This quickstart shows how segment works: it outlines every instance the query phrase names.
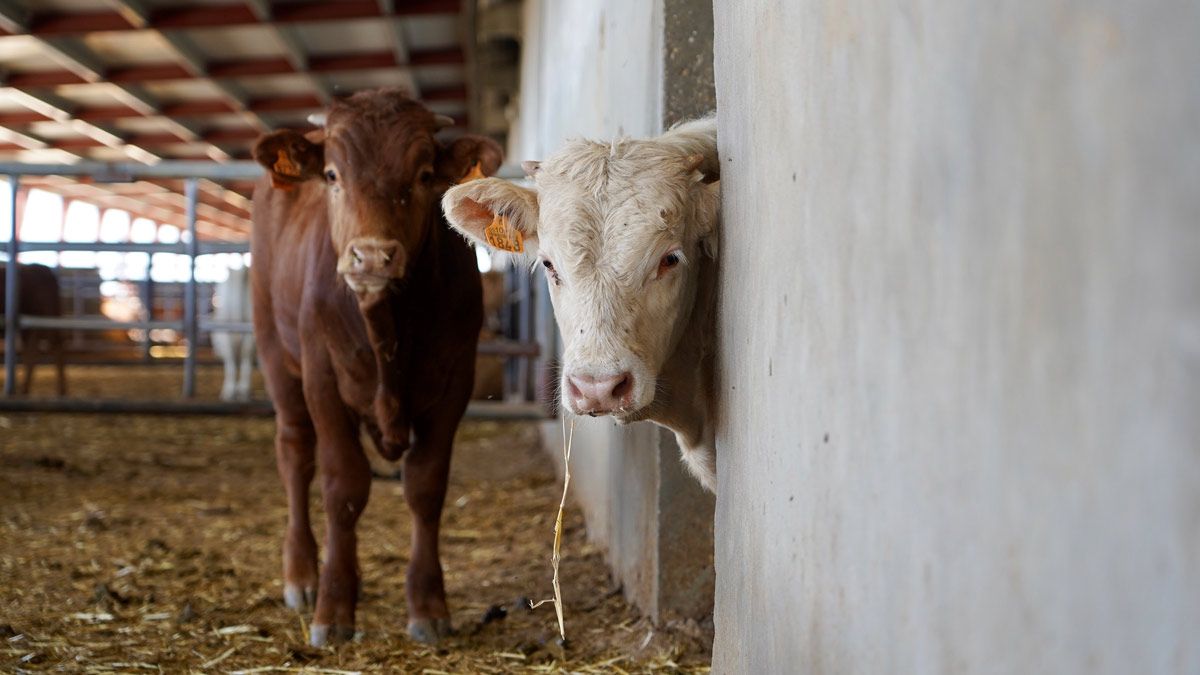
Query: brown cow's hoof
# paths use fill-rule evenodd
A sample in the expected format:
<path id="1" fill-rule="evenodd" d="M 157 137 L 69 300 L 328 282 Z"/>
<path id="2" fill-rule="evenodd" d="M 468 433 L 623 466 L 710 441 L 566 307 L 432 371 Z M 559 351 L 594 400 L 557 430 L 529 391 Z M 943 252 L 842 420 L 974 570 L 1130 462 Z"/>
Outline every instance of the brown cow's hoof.
<path id="1" fill-rule="evenodd" d="M 306 587 L 302 588 L 294 584 L 285 584 L 283 593 L 285 604 L 288 608 L 298 611 L 306 611 L 315 607 L 316 597 L 316 590 L 311 587 Z"/>
<path id="2" fill-rule="evenodd" d="M 328 645 L 333 645 L 347 642 L 354 638 L 355 632 L 353 627 L 334 624 L 335 625 L 313 624 L 310 627 L 310 644 L 314 647 L 322 647 Z"/>
<path id="3" fill-rule="evenodd" d="M 439 618 L 437 619 L 420 619 L 410 620 L 407 627 L 407 632 L 412 640 L 427 644 L 436 644 L 439 640 L 453 634 L 450 618 Z"/>

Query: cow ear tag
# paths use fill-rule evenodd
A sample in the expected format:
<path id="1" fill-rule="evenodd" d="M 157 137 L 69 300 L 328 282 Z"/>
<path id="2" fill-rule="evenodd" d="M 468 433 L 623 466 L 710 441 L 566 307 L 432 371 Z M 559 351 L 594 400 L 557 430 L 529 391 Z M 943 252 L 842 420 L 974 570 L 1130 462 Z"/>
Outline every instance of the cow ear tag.
<path id="1" fill-rule="evenodd" d="M 472 167 L 458 182 L 460 184 L 475 180 L 482 179 L 486 177 L 481 168 L 481 163 L 477 162 Z"/>
<path id="2" fill-rule="evenodd" d="M 299 177 L 301 174 L 300 168 L 290 159 L 285 150 L 279 150 L 277 154 L 277 159 L 272 168 L 276 172 L 282 175 L 292 177 Z"/>
<path id="3" fill-rule="evenodd" d="M 485 239 L 490 247 L 513 253 L 524 253 L 523 240 L 523 235 L 520 231 L 510 227 L 507 218 L 500 214 L 495 214 L 493 221 L 484 231 Z"/>

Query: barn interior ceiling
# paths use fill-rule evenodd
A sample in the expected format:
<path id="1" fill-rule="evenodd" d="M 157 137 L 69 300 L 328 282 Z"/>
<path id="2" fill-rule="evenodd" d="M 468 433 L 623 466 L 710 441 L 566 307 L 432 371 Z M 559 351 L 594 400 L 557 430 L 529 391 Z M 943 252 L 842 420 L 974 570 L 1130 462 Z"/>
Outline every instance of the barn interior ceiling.
<path id="1" fill-rule="evenodd" d="M 212 159 L 218 162 L 249 158 L 253 141 L 274 128 L 308 128 L 307 116 L 337 97 L 362 89 L 384 86 L 406 87 L 434 111 L 454 118 L 462 128 L 469 125 L 466 11 L 461 0 L 0 0 L 0 161 L 66 163 L 93 160 L 111 162 Z M 180 181 L 93 185 L 46 176 L 21 183 L 166 222 L 165 213 L 182 214 Z M 234 237 L 248 233 L 250 183 L 233 181 L 222 185 L 206 181 L 200 184 L 206 230 Z"/>

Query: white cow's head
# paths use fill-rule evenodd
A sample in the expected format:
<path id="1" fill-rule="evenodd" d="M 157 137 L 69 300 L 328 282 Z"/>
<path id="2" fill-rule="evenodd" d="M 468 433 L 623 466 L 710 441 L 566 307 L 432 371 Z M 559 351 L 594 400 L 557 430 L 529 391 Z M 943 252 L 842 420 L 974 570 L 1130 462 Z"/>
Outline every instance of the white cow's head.
<path id="1" fill-rule="evenodd" d="M 528 189 L 501 179 L 476 180 L 449 189 L 442 202 L 450 224 L 473 239 L 488 244 L 488 228 L 508 228 L 510 244 L 519 239 L 522 249 L 546 274 L 564 346 L 561 387 L 563 403 L 576 414 L 612 414 L 623 419 L 641 418 L 655 399 L 660 369 L 682 340 L 694 302 L 702 256 L 715 257 L 719 195 L 714 122 L 704 119 L 650 140 L 620 140 L 609 143 L 574 140 L 546 161 L 524 164 L 537 189 Z"/>

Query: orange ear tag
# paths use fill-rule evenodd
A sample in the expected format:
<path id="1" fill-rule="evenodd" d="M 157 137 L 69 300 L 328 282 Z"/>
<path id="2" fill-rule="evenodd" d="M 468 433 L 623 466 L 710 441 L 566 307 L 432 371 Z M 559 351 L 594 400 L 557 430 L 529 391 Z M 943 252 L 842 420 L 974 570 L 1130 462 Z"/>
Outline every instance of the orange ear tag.
<path id="1" fill-rule="evenodd" d="M 290 177 L 299 177 L 301 173 L 300 169 L 295 163 L 291 161 L 287 154 L 284 150 L 279 150 L 277 154 L 278 158 L 272 167 L 275 172 Z"/>
<path id="2" fill-rule="evenodd" d="M 523 235 L 520 231 L 510 227 L 506 217 L 499 214 L 495 214 L 493 221 L 484 231 L 485 238 L 488 244 L 495 249 L 515 253 L 520 253 L 524 252 L 523 241 Z"/>
<path id="3" fill-rule="evenodd" d="M 477 161 L 468 173 L 463 176 L 457 183 L 460 184 L 484 178 L 486 177 L 481 168 L 481 163 Z"/>

